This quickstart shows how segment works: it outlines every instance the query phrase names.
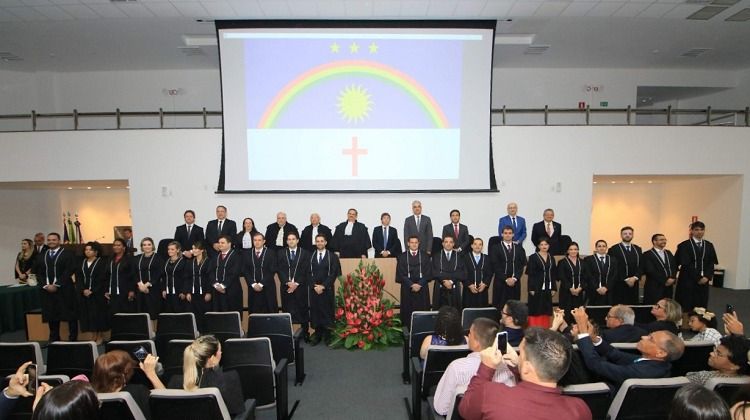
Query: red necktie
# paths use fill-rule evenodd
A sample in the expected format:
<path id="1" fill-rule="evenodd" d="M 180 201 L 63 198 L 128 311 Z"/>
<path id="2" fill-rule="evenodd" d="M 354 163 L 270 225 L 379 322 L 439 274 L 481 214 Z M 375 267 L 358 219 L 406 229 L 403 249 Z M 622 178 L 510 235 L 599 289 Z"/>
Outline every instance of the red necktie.
<path id="1" fill-rule="evenodd" d="M 454 224 L 454 234 L 456 239 L 458 239 L 459 233 L 458 225 L 456 224 Z"/>
<path id="2" fill-rule="evenodd" d="M 226 259 L 226 254 L 222 253 L 223 254 L 219 254 L 221 255 L 221 259 L 222 261 Z"/>

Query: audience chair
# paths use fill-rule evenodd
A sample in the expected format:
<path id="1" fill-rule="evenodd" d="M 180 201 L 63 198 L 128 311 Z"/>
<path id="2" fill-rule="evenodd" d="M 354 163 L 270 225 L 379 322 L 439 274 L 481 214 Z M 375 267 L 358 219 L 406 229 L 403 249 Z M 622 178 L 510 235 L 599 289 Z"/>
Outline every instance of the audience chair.
<path id="1" fill-rule="evenodd" d="M 165 384 L 169 382 L 170 378 L 174 375 L 183 373 L 183 364 L 185 348 L 192 344 L 193 340 L 187 340 L 175 339 L 168 342 L 166 347 L 166 351 L 162 351 L 160 358 L 160 362 L 162 365 L 164 371 L 162 380 Z"/>
<path id="2" fill-rule="evenodd" d="M 450 363 L 455 360 L 466 356 L 471 353 L 467 345 L 461 346 L 430 346 L 423 366 L 419 357 L 412 357 L 412 376 L 411 380 L 412 392 L 412 416 L 411 420 L 420 420 L 422 413 L 422 402 L 426 400 L 428 396 L 432 395 L 440 379 Z"/>
<path id="3" fill-rule="evenodd" d="M 594 321 L 598 325 L 600 329 L 606 329 L 606 317 L 608 313 L 612 306 L 608 305 L 595 305 L 593 306 L 588 306 L 585 308 L 590 320 Z"/>
<path id="4" fill-rule="evenodd" d="M 286 359 L 289 365 L 294 364 L 295 368 L 295 385 L 302 384 L 306 376 L 304 366 L 304 349 L 302 348 L 301 341 L 303 331 L 299 328 L 295 333 L 293 329 L 291 315 L 288 313 L 280 313 L 276 314 L 250 314 L 249 318 L 247 338 L 267 337 L 271 341 L 272 351 L 274 359 L 277 364 L 283 359 Z"/>
<path id="5" fill-rule="evenodd" d="M 162 313 L 159 317 L 157 331 L 155 337 L 155 341 L 157 349 L 161 348 L 165 348 L 170 340 L 193 340 L 198 337 L 198 333 L 194 313 Z"/>
<path id="6" fill-rule="evenodd" d="M 689 372 L 712 370 L 708 364 L 708 359 L 710 354 L 714 348 L 714 341 L 686 341 L 683 355 L 678 359 L 672 362 L 671 376 L 682 376 Z"/>
<path id="7" fill-rule="evenodd" d="M 154 356 L 158 356 L 154 342 L 151 340 L 140 340 L 136 341 L 110 341 L 105 344 L 105 352 L 109 352 L 113 350 L 122 350 L 129 354 L 137 364 L 139 361 L 134 352 L 142 346 L 146 351 Z M 135 368 L 130 383 L 140 384 L 149 388 L 153 387 L 150 381 L 139 367 Z"/>
<path id="8" fill-rule="evenodd" d="M 223 343 L 226 339 L 233 338 L 242 338 L 244 334 L 241 324 L 241 314 L 238 312 L 206 312 L 205 314 L 202 335 L 213 335 Z"/>
<path id="9" fill-rule="evenodd" d="M 631 309 L 633 309 L 635 316 L 635 322 L 641 324 L 646 324 L 655 321 L 655 317 L 651 313 L 653 306 L 651 305 L 630 305 Z"/>
<path id="10" fill-rule="evenodd" d="M 410 374 L 410 358 L 418 356 L 422 342 L 426 336 L 431 335 L 434 331 L 438 311 L 416 311 L 411 314 L 411 322 L 410 326 L 403 326 L 403 356 L 402 360 L 403 364 L 402 377 L 404 384 L 409 384 L 411 379 Z"/>
<path id="11" fill-rule="evenodd" d="M 15 405 L 6 418 L 8 420 L 28 420 L 32 417 L 34 396 L 29 397 L 22 397 L 17 400 Z M 39 375 L 39 383 L 43 382 L 55 387 L 69 381 L 69 377 L 65 375 Z"/>
<path id="12" fill-rule="evenodd" d="M 129 392 L 122 392 L 104 393 L 98 393 L 97 395 L 100 402 L 100 418 L 110 420 L 145 420 L 144 414 Z"/>
<path id="13" fill-rule="evenodd" d="M 15 374 L 20 365 L 26 362 L 31 361 L 37 365 L 38 375 L 43 375 L 46 371 L 46 366 L 41 351 L 41 347 L 38 342 L 23 342 L 21 343 L 0 343 L 0 377 L 4 377 L 10 375 Z"/>
<path id="14" fill-rule="evenodd" d="M 466 385 L 460 385 L 456 387 L 454 400 L 452 401 L 446 416 L 441 415 L 436 412 L 434 408 L 434 396 L 427 397 L 427 401 L 429 406 L 429 412 L 428 420 L 463 420 L 459 412 L 459 406 L 461 401 L 468 386 Z"/>
<path id="15" fill-rule="evenodd" d="M 154 338 L 153 326 L 149 313 L 117 313 L 112 316 L 111 325 L 111 335 L 110 340 L 119 341 L 150 340 Z"/>
<path id="16" fill-rule="evenodd" d="M 47 350 L 47 374 L 54 375 L 65 375 L 71 378 L 80 374 L 91 377 L 96 358 L 98 357 L 98 351 L 96 343 L 92 342 L 66 342 L 58 341 L 49 344 Z"/>
<path id="17" fill-rule="evenodd" d="M 679 388 L 689 383 L 686 377 L 675 377 L 671 378 L 649 379 L 629 379 L 625 380 L 611 403 L 608 413 L 608 419 L 615 420 L 662 420 L 668 418 L 671 401 Z"/>
<path id="18" fill-rule="evenodd" d="M 488 307 L 484 308 L 464 308 L 462 311 L 462 327 L 467 335 L 471 325 L 475 319 L 481 317 L 490 319 L 495 321 L 499 321 L 499 312 L 497 308 L 493 307 Z"/>
<path id="19" fill-rule="evenodd" d="M 185 420 L 200 419 L 223 420 L 232 420 L 220 392 L 217 388 L 201 388 L 194 391 L 188 391 L 171 389 L 153 390 L 150 395 L 149 402 L 152 418 L 162 420 Z M 245 412 L 235 417 L 234 420 L 254 420 L 255 401 L 248 401 Z"/>
<path id="20" fill-rule="evenodd" d="M 736 401 L 735 396 L 740 389 L 750 384 L 750 376 L 738 376 L 736 377 L 717 377 L 709 379 L 704 385 L 707 389 L 713 390 L 731 407 Z"/>
<path id="21" fill-rule="evenodd" d="M 260 408 L 267 408 L 275 406 L 278 420 L 285 420 L 289 418 L 288 401 L 287 359 L 282 359 L 278 364 L 274 361 L 270 339 L 266 337 L 257 338 L 228 339 L 223 346 L 222 365 L 225 370 L 234 370 L 238 372 L 242 383 L 244 399 L 254 399 Z"/>
<path id="22" fill-rule="evenodd" d="M 591 411 L 593 420 L 606 420 L 610 403 L 610 394 L 611 390 L 607 384 L 602 382 L 590 383 L 565 386 L 562 390 L 563 395 L 573 396 L 583 400 Z"/>

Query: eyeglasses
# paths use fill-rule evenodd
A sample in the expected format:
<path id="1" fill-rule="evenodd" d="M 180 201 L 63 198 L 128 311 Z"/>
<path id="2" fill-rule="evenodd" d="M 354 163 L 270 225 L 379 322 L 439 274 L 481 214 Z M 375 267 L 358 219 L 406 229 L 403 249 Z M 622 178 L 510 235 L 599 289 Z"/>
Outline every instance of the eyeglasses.
<path id="1" fill-rule="evenodd" d="M 653 308 L 656 309 L 658 308 L 659 309 L 665 310 L 666 309 L 665 307 L 660 305 L 657 303 L 653 305 Z"/>
<path id="2" fill-rule="evenodd" d="M 613 315 L 607 314 L 606 316 L 605 314 L 605 319 L 620 319 L 622 318 Z"/>
<path id="3" fill-rule="evenodd" d="M 501 314 L 504 316 L 512 317 L 512 314 L 502 311 Z"/>

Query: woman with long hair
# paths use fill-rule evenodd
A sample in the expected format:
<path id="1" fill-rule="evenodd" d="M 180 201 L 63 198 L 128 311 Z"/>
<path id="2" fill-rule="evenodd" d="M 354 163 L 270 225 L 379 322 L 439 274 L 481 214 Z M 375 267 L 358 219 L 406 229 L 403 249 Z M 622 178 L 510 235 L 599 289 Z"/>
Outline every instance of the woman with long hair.
<path id="1" fill-rule="evenodd" d="M 139 313 L 148 313 L 154 323 L 158 320 L 158 315 L 161 311 L 161 306 L 162 300 L 160 295 L 161 287 L 160 281 L 162 269 L 164 264 L 163 260 L 156 252 L 156 248 L 153 240 L 149 237 L 145 237 L 141 241 L 140 245 L 141 253 L 133 257 L 136 273 L 136 284 L 137 288 L 136 299 L 136 305 Z"/>
<path id="2" fill-rule="evenodd" d="M 253 248 L 253 236 L 258 232 L 255 226 L 254 220 L 248 216 L 247 218 L 243 219 L 242 226 L 241 230 L 236 234 L 233 241 L 236 248 L 243 251 L 250 252 L 251 248 Z"/>
<path id="3" fill-rule="evenodd" d="M 439 309 L 435 326 L 435 333 L 425 337 L 421 345 L 420 352 L 420 359 L 425 360 L 430 345 L 463 345 L 467 344 L 467 339 L 464 334 L 461 322 L 461 314 L 454 306 L 444 306 Z"/>
<path id="4" fill-rule="evenodd" d="M 15 279 L 17 279 L 20 284 L 26 284 L 28 279 L 29 274 L 31 274 L 34 263 L 34 247 L 32 239 L 23 239 L 21 242 L 21 249 L 16 258 L 15 267 Z"/>
<path id="5" fill-rule="evenodd" d="M 75 285 L 77 292 L 79 317 L 81 332 L 93 332 L 93 340 L 100 346 L 103 340 L 103 333 L 109 329 L 107 300 L 105 294 L 108 285 L 107 268 L 107 263 L 101 258 L 102 248 L 98 242 L 88 242 L 84 247 L 84 258 L 76 268 L 76 281 Z"/>
<path id="6" fill-rule="evenodd" d="M 187 298 L 192 311 L 196 318 L 196 322 L 199 330 L 203 332 L 204 326 L 204 319 L 205 313 L 211 310 L 213 294 L 212 293 L 213 288 L 209 278 L 209 269 L 210 265 L 208 257 L 206 253 L 206 247 L 204 241 L 196 241 L 192 246 L 192 254 L 193 258 L 188 263 L 191 279 L 189 285 L 190 289 Z"/>
<path id="7" fill-rule="evenodd" d="M 557 274 L 560 282 L 559 289 L 559 307 L 564 310 L 568 321 L 572 321 L 572 316 L 570 311 L 574 308 L 585 305 L 585 293 L 587 286 L 584 273 L 582 260 L 579 254 L 579 246 L 576 242 L 572 242 L 568 247 L 565 258 L 558 263 L 558 270 Z"/>
<path id="8" fill-rule="evenodd" d="M 162 296 L 164 301 L 163 312 L 168 313 L 176 313 L 190 311 L 187 295 L 189 290 L 190 278 L 190 268 L 188 265 L 187 259 L 183 257 L 180 243 L 172 240 L 167 247 L 168 260 L 163 264 L 162 283 Z"/>
<path id="9" fill-rule="evenodd" d="M 128 249 L 125 240 L 117 237 L 112 243 L 113 254 L 108 264 L 107 274 L 108 276 L 108 285 L 105 296 L 109 303 L 109 311 L 111 315 L 118 313 L 130 313 L 134 312 L 135 308 L 134 302 L 135 298 L 135 285 L 134 268 L 132 263 L 128 254 Z"/>
<path id="10" fill-rule="evenodd" d="M 549 250 L 549 240 L 546 238 L 541 238 L 537 245 L 538 251 L 529 257 L 526 269 L 528 277 L 528 307 L 529 311 L 528 322 L 529 326 L 537 326 L 548 329 L 551 325 L 552 310 L 553 308 L 552 299 L 556 292 L 556 284 L 557 270 L 555 260 Z"/>
<path id="11" fill-rule="evenodd" d="M 142 362 L 136 363 L 132 356 L 122 350 L 114 350 L 99 356 L 96 360 L 91 379 L 91 384 L 97 393 L 129 392 L 146 418 L 150 419 L 149 400 L 149 389 L 144 385 L 130 383 L 135 369 L 139 367 L 151 383 L 154 389 L 165 389 L 163 384 L 156 373 L 156 365 L 159 358 L 149 354 Z"/>

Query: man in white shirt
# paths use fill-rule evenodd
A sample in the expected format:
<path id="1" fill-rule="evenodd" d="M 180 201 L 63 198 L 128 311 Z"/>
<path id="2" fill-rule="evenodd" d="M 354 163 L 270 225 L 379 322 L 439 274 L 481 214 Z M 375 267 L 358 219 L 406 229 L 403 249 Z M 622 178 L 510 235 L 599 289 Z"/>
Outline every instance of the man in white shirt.
<path id="1" fill-rule="evenodd" d="M 300 241 L 299 246 L 304 249 L 310 252 L 314 252 L 316 247 L 315 244 L 315 239 L 319 233 L 325 236 L 327 243 L 330 243 L 332 238 L 332 230 L 327 226 L 322 224 L 320 215 L 317 213 L 312 213 L 310 216 L 310 224 L 303 229 L 300 235 Z"/>
<path id="2" fill-rule="evenodd" d="M 476 318 L 470 328 L 468 338 L 468 346 L 472 353 L 463 358 L 455 360 L 449 364 L 438 384 L 435 392 L 433 405 L 436 412 L 443 416 L 447 415 L 452 402 L 454 401 L 457 387 L 466 386 L 477 371 L 481 362 L 480 352 L 484 349 L 493 345 L 497 333 L 500 327 L 498 323 L 488 318 Z M 500 364 L 494 374 L 493 382 L 502 383 L 512 387 L 516 384 L 515 377 L 505 364 Z"/>

